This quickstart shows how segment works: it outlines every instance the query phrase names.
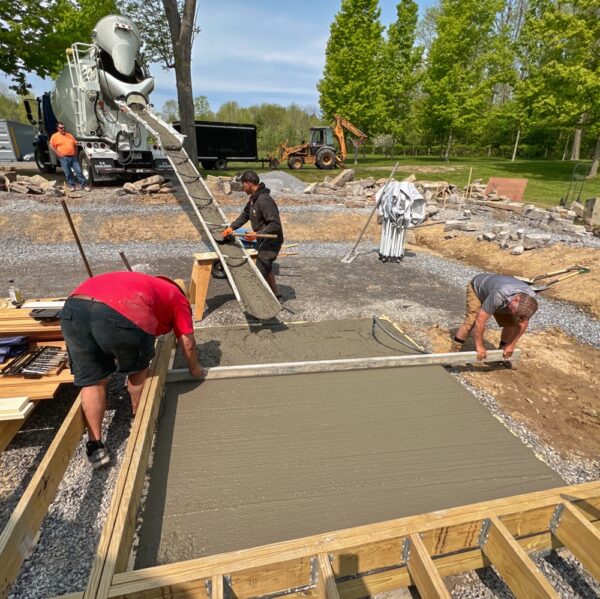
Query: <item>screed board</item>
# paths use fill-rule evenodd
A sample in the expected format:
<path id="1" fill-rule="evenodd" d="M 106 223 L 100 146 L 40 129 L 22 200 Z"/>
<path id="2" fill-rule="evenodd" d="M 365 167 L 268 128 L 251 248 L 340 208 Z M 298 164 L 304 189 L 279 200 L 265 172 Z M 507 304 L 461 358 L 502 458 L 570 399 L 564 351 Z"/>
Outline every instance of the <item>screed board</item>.
<path id="1" fill-rule="evenodd" d="M 138 553 L 136 567 L 145 567 L 254 546 L 558 486 L 563 484 L 560 478 L 539 460 L 443 368 L 435 366 L 353 372 L 311 374 L 169 385 L 164 399 Z"/>

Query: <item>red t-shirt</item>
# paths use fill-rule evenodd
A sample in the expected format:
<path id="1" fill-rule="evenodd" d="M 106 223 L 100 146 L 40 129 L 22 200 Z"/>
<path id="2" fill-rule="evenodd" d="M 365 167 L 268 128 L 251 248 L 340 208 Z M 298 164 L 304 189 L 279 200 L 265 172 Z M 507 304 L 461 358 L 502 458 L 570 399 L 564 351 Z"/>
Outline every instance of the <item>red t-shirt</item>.
<path id="1" fill-rule="evenodd" d="M 98 275 L 88 279 L 75 289 L 70 295 L 86 295 L 111 307 L 150 335 L 161 335 L 173 330 L 177 338 L 185 334 L 193 333 L 193 324 L 190 303 L 177 286 L 166 280 L 142 273 L 124 271 Z"/>

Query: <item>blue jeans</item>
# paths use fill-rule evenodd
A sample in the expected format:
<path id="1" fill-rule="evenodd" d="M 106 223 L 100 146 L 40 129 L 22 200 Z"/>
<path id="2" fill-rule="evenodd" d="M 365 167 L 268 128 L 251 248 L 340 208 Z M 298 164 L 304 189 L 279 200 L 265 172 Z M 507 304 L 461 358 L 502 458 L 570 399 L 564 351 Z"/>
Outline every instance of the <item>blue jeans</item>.
<path id="1" fill-rule="evenodd" d="M 81 171 L 80 165 L 76 156 L 68 156 L 66 157 L 60 157 L 60 163 L 62 168 L 65 174 L 68 184 L 75 187 L 75 180 L 72 173 L 74 173 L 77 179 L 81 186 L 87 185 L 87 182 Z"/>

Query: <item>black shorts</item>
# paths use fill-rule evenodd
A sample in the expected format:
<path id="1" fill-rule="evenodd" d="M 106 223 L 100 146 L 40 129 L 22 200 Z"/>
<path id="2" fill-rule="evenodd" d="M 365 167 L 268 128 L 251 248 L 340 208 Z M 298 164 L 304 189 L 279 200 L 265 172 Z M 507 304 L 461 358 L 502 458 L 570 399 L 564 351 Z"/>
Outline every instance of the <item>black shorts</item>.
<path id="1" fill-rule="evenodd" d="M 264 243 L 259 247 L 256 261 L 256 265 L 261 274 L 265 278 L 271 273 L 274 261 L 276 260 L 281 248 L 281 244 L 277 243 L 270 243 L 268 244 Z"/>
<path id="2" fill-rule="evenodd" d="M 144 331 L 128 319 L 102 302 L 73 298 L 68 298 L 60 314 L 62 333 L 67 345 L 75 384 L 83 387 L 96 384 L 114 372 L 131 373 L 140 371 L 148 367 L 154 354 L 155 337 Z"/>

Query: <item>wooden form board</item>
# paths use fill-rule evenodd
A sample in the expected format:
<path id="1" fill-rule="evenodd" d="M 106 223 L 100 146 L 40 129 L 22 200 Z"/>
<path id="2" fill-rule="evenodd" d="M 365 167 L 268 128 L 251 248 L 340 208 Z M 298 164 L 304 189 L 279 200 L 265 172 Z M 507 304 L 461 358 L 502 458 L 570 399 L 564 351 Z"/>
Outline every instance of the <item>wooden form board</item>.
<path id="1" fill-rule="evenodd" d="M 206 597 L 207 582 L 219 576 L 227 576 L 232 591 L 238 599 L 247 599 L 286 592 L 290 597 L 317 598 L 323 596 L 314 575 L 315 566 L 327 572 L 326 566 L 318 556 L 327 555 L 336 581 L 337 593 L 341 599 L 354 599 L 411 585 L 415 581 L 402 556 L 405 540 L 418 535 L 424 545 L 418 549 L 421 561 L 426 560 L 425 549 L 440 576 L 448 576 L 487 566 L 492 563 L 479 544 L 483 522 L 493 516 L 524 553 L 562 547 L 563 543 L 549 529 L 556 507 L 563 504 L 574 510 L 596 543 L 600 524 L 600 480 L 446 510 L 317 535 L 311 537 L 134 571 L 114 574 L 108 598 L 160 599 L 187 597 Z M 505 540 L 525 563 L 518 566 L 530 571 L 537 570 L 530 559 L 523 556 L 514 543 L 505 536 Z M 522 574 L 512 572 L 519 584 L 523 584 Z M 66 596 L 72 599 L 82 596 L 76 593 Z M 427 569 L 417 564 L 416 570 L 422 572 Z M 513 582 L 510 590 L 520 593 Z M 436 582 L 441 597 L 443 591 Z"/>
<path id="2" fill-rule="evenodd" d="M 137 511 L 152 443 L 155 425 L 169 361 L 174 344 L 174 338 L 172 333 L 157 340 L 156 353 L 145 384 L 127 445 L 110 508 L 103 529 L 84 596 L 91 598 L 107 597 L 115 572 L 125 571 L 131 549 L 135 527 Z"/>
<path id="3" fill-rule="evenodd" d="M 0 336 L 6 336 L 27 335 L 33 341 L 59 340 L 63 338 L 60 326 L 60 321 L 45 322 L 37 321 L 29 316 L 30 310 L 26 309 L 5 308 L 0 310 Z"/>

